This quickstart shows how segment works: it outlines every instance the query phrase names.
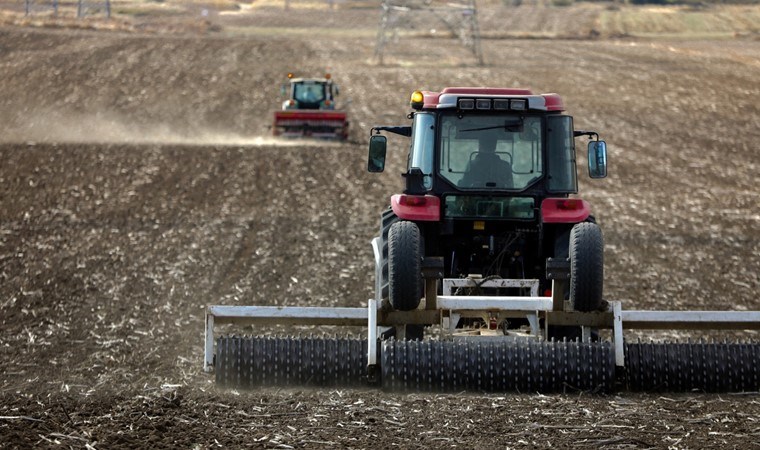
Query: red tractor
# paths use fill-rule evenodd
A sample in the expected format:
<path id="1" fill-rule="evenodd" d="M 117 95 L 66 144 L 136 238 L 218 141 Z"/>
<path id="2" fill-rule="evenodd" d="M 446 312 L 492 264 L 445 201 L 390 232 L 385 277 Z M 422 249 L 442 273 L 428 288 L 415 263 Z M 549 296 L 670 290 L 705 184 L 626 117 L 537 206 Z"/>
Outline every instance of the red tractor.
<path id="1" fill-rule="evenodd" d="M 291 72 L 288 76 L 290 83 L 282 87 L 282 95 L 289 97 L 283 102 L 281 111 L 274 112 L 273 132 L 274 136 L 291 137 L 306 137 L 341 140 L 348 139 L 348 124 L 346 112 L 337 110 L 335 97 L 339 95 L 338 85 L 334 84 L 329 73 L 323 78 L 295 78 Z"/>
<path id="2" fill-rule="evenodd" d="M 382 254 L 377 285 L 394 310 L 408 311 L 418 309 L 424 294 L 423 272 L 434 266 L 442 278 L 501 279 L 538 280 L 543 295 L 551 295 L 552 284 L 549 272 L 561 267 L 570 278 L 567 296 L 571 310 L 592 311 L 603 307 L 603 237 L 586 201 L 571 195 L 578 193 L 574 137 L 588 136 L 588 166 L 590 178 L 606 177 L 606 146 L 596 132 L 574 130 L 572 117 L 565 114 L 562 99 L 556 94 L 537 95 L 526 89 L 451 87 L 438 92 L 416 91 L 411 96 L 411 126 L 377 126 L 371 132 L 368 166 L 370 172 L 384 171 L 387 140 L 382 131 L 411 138 L 403 193 L 391 196 L 391 207 L 382 213 L 380 235 Z M 524 288 L 506 284 L 486 295 L 524 295 Z M 499 324 L 505 328 L 521 326 L 518 322 Z M 407 326 L 407 338 L 418 333 Z"/>

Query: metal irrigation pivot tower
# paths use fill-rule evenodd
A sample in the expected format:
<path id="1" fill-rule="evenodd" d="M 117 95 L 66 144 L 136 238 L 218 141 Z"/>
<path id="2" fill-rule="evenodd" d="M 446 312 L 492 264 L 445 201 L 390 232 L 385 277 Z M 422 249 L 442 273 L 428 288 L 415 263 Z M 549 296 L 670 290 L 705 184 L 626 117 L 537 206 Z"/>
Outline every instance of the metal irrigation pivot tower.
<path id="1" fill-rule="evenodd" d="M 78 0 L 77 7 L 77 17 L 81 18 L 88 14 L 88 9 L 93 8 L 98 8 L 104 6 L 105 10 L 105 14 L 107 18 L 111 18 L 111 7 L 110 0 L 98 1 L 92 1 Z"/>
<path id="2" fill-rule="evenodd" d="M 383 64 L 383 59 L 386 47 L 391 40 L 396 41 L 403 32 L 413 30 L 417 24 L 429 24 L 436 21 L 461 41 L 463 45 L 471 51 L 477 60 L 478 64 L 483 65 L 483 57 L 480 44 L 480 33 L 477 18 L 477 8 L 475 0 L 467 0 L 463 3 L 445 3 L 439 0 L 382 0 L 382 13 L 375 48 L 375 57 L 379 64 Z"/>
<path id="3" fill-rule="evenodd" d="M 52 11 L 54 16 L 58 16 L 59 9 L 66 10 L 61 13 L 64 15 L 71 12 L 74 2 L 64 2 L 61 6 L 59 0 L 25 0 L 25 14 L 28 16 L 39 11 Z M 84 18 L 90 11 L 97 12 L 103 11 L 106 17 L 110 19 L 111 15 L 111 4 L 110 0 L 90 1 L 76 0 L 76 18 Z"/>
<path id="4" fill-rule="evenodd" d="M 43 2 L 36 2 L 33 0 L 25 0 L 25 15 L 28 16 L 32 14 L 39 9 L 48 10 L 52 10 L 55 17 L 58 13 L 58 0 L 47 1 Z M 42 5 L 38 7 L 37 3 L 42 3 Z"/>

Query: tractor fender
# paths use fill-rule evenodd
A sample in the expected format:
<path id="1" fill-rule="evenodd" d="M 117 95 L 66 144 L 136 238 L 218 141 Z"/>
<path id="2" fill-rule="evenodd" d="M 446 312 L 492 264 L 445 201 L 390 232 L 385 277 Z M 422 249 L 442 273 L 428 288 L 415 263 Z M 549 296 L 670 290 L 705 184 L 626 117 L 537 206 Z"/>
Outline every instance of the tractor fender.
<path id="1" fill-rule="evenodd" d="M 584 200 L 575 198 L 545 198 L 541 204 L 541 214 L 543 223 L 579 223 L 587 220 L 590 216 L 590 204 Z"/>
<path id="2" fill-rule="evenodd" d="M 391 208 L 397 217 L 404 220 L 415 221 L 440 221 L 440 198 L 430 195 L 419 195 L 397 194 L 391 197 Z"/>

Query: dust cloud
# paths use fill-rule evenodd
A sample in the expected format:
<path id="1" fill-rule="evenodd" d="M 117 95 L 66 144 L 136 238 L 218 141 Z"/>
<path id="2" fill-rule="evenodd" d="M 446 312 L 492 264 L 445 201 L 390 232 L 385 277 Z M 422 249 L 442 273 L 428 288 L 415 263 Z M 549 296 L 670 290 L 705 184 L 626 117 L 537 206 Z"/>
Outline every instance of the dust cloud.
<path id="1" fill-rule="evenodd" d="M 273 146 L 292 147 L 316 144 L 324 145 L 324 142 L 301 139 L 282 139 L 271 136 L 247 135 L 223 130 L 203 129 L 186 130 L 167 123 L 161 123 L 148 125 L 133 123 L 115 114 L 104 113 L 86 114 L 75 114 L 45 111 L 33 114 L 31 120 L 7 128 L 0 136 L 0 142 L 5 143 L 34 142 L 46 143 L 119 144 L 229 146 Z"/>

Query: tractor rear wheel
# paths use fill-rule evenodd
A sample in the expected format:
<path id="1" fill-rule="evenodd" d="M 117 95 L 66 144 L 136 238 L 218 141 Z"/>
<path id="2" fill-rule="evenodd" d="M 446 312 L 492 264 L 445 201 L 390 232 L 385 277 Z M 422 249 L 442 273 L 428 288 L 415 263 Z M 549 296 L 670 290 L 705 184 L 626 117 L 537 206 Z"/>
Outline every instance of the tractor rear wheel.
<path id="1" fill-rule="evenodd" d="M 421 265 L 423 254 L 421 232 L 415 223 L 407 221 L 399 221 L 392 225 L 388 234 L 388 273 L 390 302 L 394 309 L 404 311 L 414 310 L 419 306 L 422 295 L 422 286 Z"/>
<path id="2" fill-rule="evenodd" d="M 570 286 L 570 301 L 573 308 L 579 311 L 592 311 L 597 310 L 602 306 L 603 280 L 603 239 L 601 229 L 596 223 L 584 222 L 574 225 L 570 233 L 569 254 L 571 263 Z"/>
<path id="3" fill-rule="evenodd" d="M 400 220 L 393 212 L 390 207 L 381 213 L 380 238 L 380 247 L 381 255 L 380 266 L 378 274 L 380 277 L 379 283 L 381 291 L 380 294 L 380 298 L 385 299 L 389 298 L 388 264 L 388 237 L 389 231 L 392 225 Z"/>

